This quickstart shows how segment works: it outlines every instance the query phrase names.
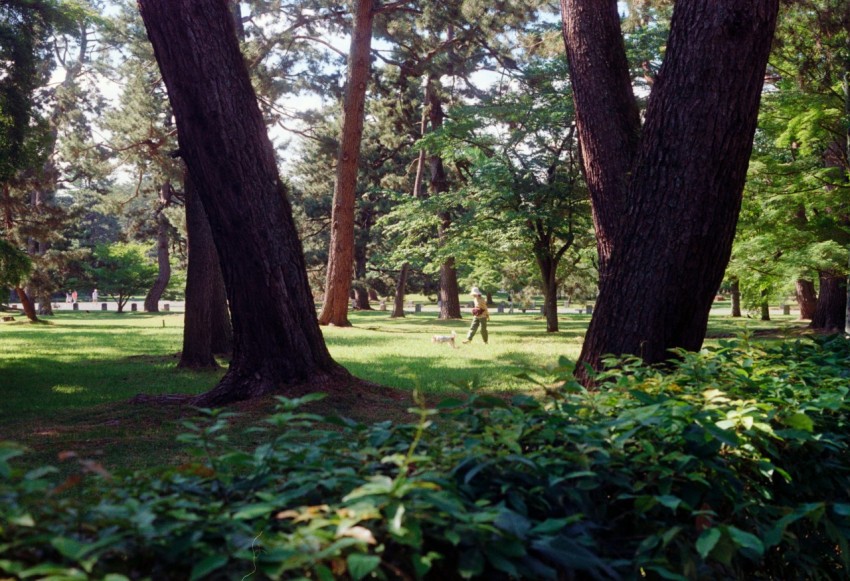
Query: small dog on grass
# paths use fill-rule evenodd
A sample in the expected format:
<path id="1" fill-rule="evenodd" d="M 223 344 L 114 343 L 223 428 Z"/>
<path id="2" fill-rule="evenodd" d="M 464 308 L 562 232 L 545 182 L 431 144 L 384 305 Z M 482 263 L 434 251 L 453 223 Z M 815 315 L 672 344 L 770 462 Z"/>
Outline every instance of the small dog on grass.
<path id="1" fill-rule="evenodd" d="M 431 343 L 447 343 L 451 345 L 451 347 L 456 349 L 455 340 L 457 335 L 456 331 L 452 331 L 451 335 L 433 335 L 431 339 Z"/>

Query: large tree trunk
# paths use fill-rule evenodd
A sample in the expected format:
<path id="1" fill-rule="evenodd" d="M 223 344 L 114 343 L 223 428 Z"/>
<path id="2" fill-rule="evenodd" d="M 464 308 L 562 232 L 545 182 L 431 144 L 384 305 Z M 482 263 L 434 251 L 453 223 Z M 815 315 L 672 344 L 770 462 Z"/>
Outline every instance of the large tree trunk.
<path id="1" fill-rule="evenodd" d="M 817 296 L 813 280 L 798 279 L 796 282 L 795 295 L 800 311 L 800 320 L 811 320 L 815 313 L 817 302 Z"/>
<path id="2" fill-rule="evenodd" d="M 224 274 L 234 330 L 234 352 L 230 368 L 216 388 L 192 400 L 195 405 L 208 407 L 260 396 L 280 390 L 287 385 L 324 382 L 351 377 L 330 357 L 319 327 L 308 281 L 302 247 L 297 235 L 286 190 L 278 174 L 275 157 L 239 46 L 227 2 L 220 0 L 139 0 L 139 7 L 164 80 L 177 124 L 180 149 L 208 217 Z"/>
<path id="3" fill-rule="evenodd" d="M 166 181 L 160 189 L 160 193 L 155 214 L 157 222 L 157 252 L 158 274 L 152 287 L 145 298 L 143 307 L 145 312 L 159 312 L 158 304 L 170 280 L 171 270 L 169 252 L 169 222 L 163 210 L 170 204 L 173 193 L 171 183 Z"/>
<path id="4" fill-rule="evenodd" d="M 731 282 L 731 316 L 739 318 L 742 317 L 741 306 L 741 302 L 740 285 L 739 281 L 736 279 Z"/>
<path id="5" fill-rule="evenodd" d="M 360 310 L 373 310 L 370 304 L 369 293 L 367 287 L 362 282 L 354 282 L 353 285 L 354 293 L 355 309 Z"/>
<path id="6" fill-rule="evenodd" d="M 402 266 L 396 286 L 394 305 L 391 318 L 398 318 L 405 317 L 403 306 L 406 285 L 409 269 L 409 264 L 405 262 Z"/>
<path id="7" fill-rule="evenodd" d="M 186 303 L 184 321 L 183 346 L 180 361 L 177 367 L 193 369 L 215 369 L 219 367 L 214 356 L 213 337 L 214 287 L 216 280 L 221 280 L 221 271 L 209 224 L 198 194 L 193 187 L 191 177 L 186 173 L 184 180 L 186 223 L 188 255 L 187 278 L 185 292 Z"/>
<path id="8" fill-rule="evenodd" d="M 844 274 L 833 271 L 823 271 L 819 273 L 820 287 L 815 311 L 810 327 L 829 332 L 842 332 L 845 326 L 846 288 L 846 280 Z"/>
<path id="9" fill-rule="evenodd" d="M 355 199 L 359 158 L 365 111 L 365 98 L 369 75 L 374 0 L 357 0 L 355 5 L 354 26 L 351 37 L 346 90 L 343 114 L 342 133 L 337 163 L 337 171 L 333 203 L 331 232 L 325 290 L 325 297 L 319 319 L 321 325 L 351 326 L 347 316 L 349 291 L 351 287 L 353 268 Z"/>
<path id="10" fill-rule="evenodd" d="M 599 297 L 579 360 L 597 368 L 604 353 L 635 354 L 650 362 L 665 361 L 674 347 L 696 350 L 702 345 L 710 309 L 730 255 L 756 122 L 760 96 L 778 8 L 778 0 L 755 0 L 743 4 L 734 0 L 697 0 L 676 3 L 665 58 L 650 96 L 643 129 L 638 130 L 615 0 L 562 0 L 565 40 L 568 52 L 579 133 L 598 232 L 610 254 L 601 253 Z"/>

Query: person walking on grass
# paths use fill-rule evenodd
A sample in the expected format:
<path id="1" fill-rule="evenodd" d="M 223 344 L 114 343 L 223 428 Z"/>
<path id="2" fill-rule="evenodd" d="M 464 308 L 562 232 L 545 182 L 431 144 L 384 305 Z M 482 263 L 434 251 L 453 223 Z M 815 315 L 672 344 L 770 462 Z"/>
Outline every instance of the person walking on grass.
<path id="1" fill-rule="evenodd" d="M 489 319 L 489 314 L 486 302 L 477 286 L 472 288 L 470 293 L 474 300 L 475 304 L 472 310 L 473 317 L 473 321 L 467 334 L 467 338 L 462 343 L 470 343 L 480 325 L 481 334 L 484 344 L 488 344 L 488 339 L 487 322 Z"/>

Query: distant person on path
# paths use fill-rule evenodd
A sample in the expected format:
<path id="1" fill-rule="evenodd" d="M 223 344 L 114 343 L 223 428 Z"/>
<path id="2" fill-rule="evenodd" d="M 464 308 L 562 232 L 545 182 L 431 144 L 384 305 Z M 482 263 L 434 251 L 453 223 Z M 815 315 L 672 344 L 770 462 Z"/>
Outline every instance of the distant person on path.
<path id="1" fill-rule="evenodd" d="M 69 305 L 72 301 L 72 297 L 70 291 L 66 292 L 66 303 L 69 303 Z"/>
<path id="2" fill-rule="evenodd" d="M 73 303 L 77 303 L 78 295 L 77 291 L 75 290 L 73 290 L 71 294 L 72 302 Z"/>
<path id="3" fill-rule="evenodd" d="M 96 288 L 91 292 L 92 302 L 97 302 L 98 300 L 98 292 Z"/>
<path id="4" fill-rule="evenodd" d="M 487 322 L 489 319 L 489 314 L 486 302 L 477 286 L 472 288 L 470 293 L 473 298 L 475 303 L 472 311 L 473 317 L 473 321 L 467 334 L 467 338 L 462 343 L 470 343 L 480 325 L 481 330 L 481 334 L 484 344 L 488 344 L 488 339 Z"/>

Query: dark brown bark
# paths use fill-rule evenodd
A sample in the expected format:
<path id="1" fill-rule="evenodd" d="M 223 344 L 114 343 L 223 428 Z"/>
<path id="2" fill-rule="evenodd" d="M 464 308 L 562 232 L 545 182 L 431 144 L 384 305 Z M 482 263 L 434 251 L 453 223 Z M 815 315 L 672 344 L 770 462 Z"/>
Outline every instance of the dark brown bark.
<path id="1" fill-rule="evenodd" d="M 762 296 L 762 300 L 760 304 L 760 320 L 765 321 L 770 321 L 769 305 L 766 296 L 766 291 L 762 291 L 761 296 Z"/>
<path id="2" fill-rule="evenodd" d="M 51 302 L 51 298 L 50 293 L 46 291 L 41 291 L 38 296 L 37 299 L 39 306 L 38 311 L 38 315 L 50 316 L 54 316 L 53 306 Z"/>
<path id="3" fill-rule="evenodd" d="M 405 262 L 402 266 L 396 286 L 394 305 L 391 318 L 398 318 L 405 317 L 403 306 L 406 285 L 409 269 L 409 264 Z"/>
<path id="4" fill-rule="evenodd" d="M 166 181 L 160 189 L 160 193 L 155 214 L 157 225 L 157 253 L 158 275 L 151 288 L 145 298 L 143 307 L 145 312 L 159 312 L 158 304 L 170 280 L 171 271 L 169 253 L 169 230 L 170 226 L 164 210 L 170 203 L 173 192 L 171 183 Z"/>
<path id="5" fill-rule="evenodd" d="M 368 292 L 368 297 L 370 301 L 379 301 L 380 299 L 376 290 L 375 289 L 370 287 L 367 292 Z"/>
<path id="6" fill-rule="evenodd" d="M 297 383 L 314 385 L 351 377 L 332 360 L 324 342 L 315 314 L 302 247 L 297 235 L 285 186 L 279 178 L 275 157 L 238 43 L 230 11 L 225 0 L 139 0 L 139 7 L 162 74 L 177 123 L 180 150 L 207 214 L 222 266 L 234 327 L 234 351 L 230 368 L 216 388 L 194 399 L 192 404 L 207 407 L 265 395 Z"/>
<path id="7" fill-rule="evenodd" d="M 440 295 L 441 303 L 439 319 L 444 320 L 461 318 L 459 298 L 459 289 L 454 257 L 448 257 L 440 267 Z M 433 195 L 444 193 L 449 190 L 448 178 L 444 166 L 442 158 L 438 155 L 430 155 L 429 159 L 430 177 L 430 190 Z M 425 90 L 429 100 L 429 118 L 432 130 L 439 130 L 443 124 L 444 114 L 438 91 L 431 88 Z M 442 242 L 445 237 L 445 233 L 451 225 L 451 216 L 447 211 L 439 214 L 440 222 L 438 237 Z"/>
<path id="8" fill-rule="evenodd" d="M 737 279 L 731 282 L 731 317 L 742 317 L 741 306 L 740 284 Z"/>
<path id="9" fill-rule="evenodd" d="M 231 321 L 225 284 L 220 262 L 217 262 L 215 273 L 211 282 L 211 292 L 210 296 L 211 306 L 211 346 L 212 352 L 218 355 L 230 355 L 233 350 L 233 328 Z M 211 251 L 215 252 L 214 244 Z M 216 259 L 219 259 L 216 252 Z"/>
<path id="10" fill-rule="evenodd" d="M 546 319 L 547 333 L 559 332 L 559 326 L 557 312 L 557 280 L 556 276 L 557 266 L 557 262 L 554 257 L 541 254 L 536 255 L 537 264 L 540 270 L 542 286 L 544 298 L 544 315 Z"/>
<path id="11" fill-rule="evenodd" d="M 218 368 L 213 349 L 213 332 L 214 286 L 216 280 L 221 280 L 221 271 L 208 220 L 200 200 L 187 173 L 184 179 L 185 205 L 188 255 L 187 278 L 185 292 L 185 305 L 183 347 L 178 367 L 198 370 Z"/>
<path id="12" fill-rule="evenodd" d="M 815 313 L 817 302 L 817 296 L 813 280 L 798 279 L 796 282 L 795 295 L 800 311 L 800 320 L 811 320 Z"/>
<path id="13" fill-rule="evenodd" d="M 581 361 L 597 368 L 604 353 L 639 355 L 650 363 L 668 360 L 670 348 L 699 349 L 704 337 L 710 309 L 730 255 L 756 122 L 760 96 L 778 8 L 778 0 L 756 0 L 744 4 L 733 0 L 698 0 L 676 3 L 665 57 L 650 96 L 644 124 L 635 149 L 631 88 L 623 79 L 623 50 L 615 1 L 611 0 L 601 10 L 599 1 L 563 0 L 564 26 L 585 169 L 592 187 L 595 214 L 615 212 L 611 220 L 598 218 L 604 240 L 611 239 L 609 258 L 601 264 L 599 299 L 582 349 Z M 618 224 L 616 213 L 624 217 Z"/>
<path id="14" fill-rule="evenodd" d="M 365 100 L 370 68 L 370 56 L 374 0 L 356 0 L 354 12 L 354 25 L 351 38 L 341 137 L 337 163 L 337 170 L 332 213 L 328 263 L 325 288 L 325 297 L 319 319 L 321 325 L 351 326 L 347 316 L 349 291 L 351 287 L 354 262 L 354 221 L 357 178 L 365 111 Z"/>
<path id="15" fill-rule="evenodd" d="M 34 304 L 26 292 L 22 287 L 18 286 L 15 289 L 21 303 L 25 315 L 31 322 L 37 322 L 38 320 Z"/>
<path id="16" fill-rule="evenodd" d="M 447 258 L 441 266 L 440 271 L 440 296 L 441 302 L 439 319 L 443 320 L 454 319 L 461 319 L 461 315 L 459 297 L 459 286 L 457 280 L 457 275 L 454 258 Z"/>
<path id="17" fill-rule="evenodd" d="M 819 273 L 820 287 L 815 311 L 810 327 L 829 332 L 843 332 L 845 325 L 846 291 L 846 277 L 841 273 L 833 271 L 823 271 Z"/>
<path id="18" fill-rule="evenodd" d="M 633 91 L 620 23 L 617 1 L 600 0 L 561 0 L 563 30 L 570 69 L 571 87 L 576 105 L 576 120 L 586 181 L 590 192 L 600 265 L 600 276 L 606 276 L 608 272 L 606 267 L 615 243 L 620 222 L 627 208 L 627 184 L 641 129 L 639 111 Z"/>
<path id="19" fill-rule="evenodd" d="M 354 293 L 355 309 L 360 310 L 373 310 L 370 304 L 368 289 L 361 283 L 355 282 L 353 285 Z"/>

